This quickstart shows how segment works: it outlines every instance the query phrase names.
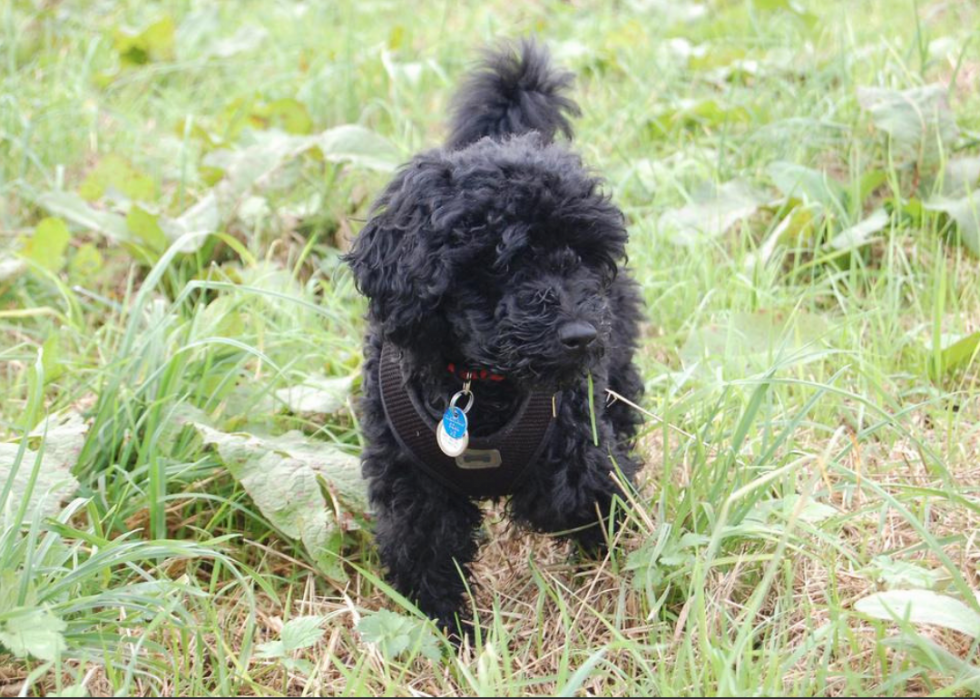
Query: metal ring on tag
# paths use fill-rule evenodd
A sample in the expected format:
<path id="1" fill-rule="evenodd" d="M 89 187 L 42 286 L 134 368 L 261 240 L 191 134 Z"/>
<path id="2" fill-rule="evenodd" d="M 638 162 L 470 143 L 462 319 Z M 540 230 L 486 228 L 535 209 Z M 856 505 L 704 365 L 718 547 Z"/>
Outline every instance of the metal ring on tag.
<path id="1" fill-rule="evenodd" d="M 474 394 L 470 391 L 466 391 L 461 391 L 457 393 L 452 397 L 449 408 L 451 409 L 456 408 L 456 403 L 462 395 L 468 395 L 469 400 L 466 405 L 462 410 L 465 415 L 472 407 L 474 400 Z"/>

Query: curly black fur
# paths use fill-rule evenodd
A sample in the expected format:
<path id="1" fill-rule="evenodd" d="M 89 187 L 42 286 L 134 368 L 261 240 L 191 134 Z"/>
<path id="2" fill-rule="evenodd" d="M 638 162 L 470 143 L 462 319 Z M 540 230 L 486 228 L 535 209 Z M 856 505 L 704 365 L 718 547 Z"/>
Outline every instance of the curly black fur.
<path id="1" fill-rule="evenodd" d="M 399 445 L 385 418 L 377 373 L 384 341 L 400 349 L 403 376 L 437 418 L 461 384 L 446 368 L 449 361 L 485 367 L 506 377 L 506 381 L 474 385 L 476 402 L 469 415 L 472 434 L 488 434 L 504 426 L 531 387 L 563 390 L 563 400 L 549 442 L 509 505 L 511 518 L 539 532 L 568 532 L 591 552 L 601 550 L 605 538 L 599 515 L 605 516 L 618 489 L 609 474 L 617 466 L 631 482 L 639 465 L 630 453 L 638 422 L 637 414 L 622 403 L 604 404 L 607 387 L 635 402 L 643 389 L 633 359 L 642 311 L 637 287 L 624 271 L 627 236 L 623 215 L 601 190 L 599 181 L 566 146 L 551 142 L 556 132 L 572 133 L 565 114 L 577 113 L 578 107 L 564 95 L 571 78 L 549 68 L 547 54 L 529 42 L 491 54 L 465 85 L 457 104 L 448 146 L 419 154 L 403 167 L 381 195 L 347 259 L 361 292 L 369 298 L 369 329 L 365 345 L 362 422 L 366 443 L 362 463 L 377 521 L 375 540 L 392 584 L 433 618 L 452 629 L 463 610 L 464 576 L 476 554 L 481 512 L 475 503 L 454 493 L 419 469 Z M 569 323 L 589 323 L 597 333 L 592 345 L 573 352 L 559 338 Z M 598 447 L 593 441 L 586 374 L 593 377 Z"/>
<path id="2" fill-rule="evenodd" d="M 518 46 L 520 56 L 506 44 L 499 50 L 485 52 L 483 65 L 468 77 L 454 99 L 451 130 L 446 146 L 451 149 L 465 147 L 487 136 L 500 138 L 536 131 L 550 142 L 558 130 L 570 139 L 574 133 L 567 115 L 576 116 L 580 113 L 577 104 L 565 95 L 572 85 L 573 74 L 552 69 L 548 54 L 532 41 L 526 40 Z"/>

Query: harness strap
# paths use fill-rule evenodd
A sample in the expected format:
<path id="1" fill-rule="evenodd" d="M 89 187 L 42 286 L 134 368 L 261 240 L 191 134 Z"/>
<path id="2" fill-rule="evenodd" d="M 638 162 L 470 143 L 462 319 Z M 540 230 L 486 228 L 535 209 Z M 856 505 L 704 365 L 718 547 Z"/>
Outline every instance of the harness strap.
<path id="1" fill-rule="evenodd" d="M 472 498 L 493 498 L 513 494 L 526 474 L 541 454 L 553 429 L 561 395 L 532 390 L 523 400 L 512 419 L 496 433 L 483 437 L 471 437 L 467 452 L 454 459 L 445 455 L 438 447 L 435 435 L 437 424 L 421 404 L 416 394 L 405 383 L 402 377 L 396 349 L 385 343 L 382 349 L 379 372 L 381 395 L 386 418 L 398 442 L 424 472 L 461 495 Z"/>

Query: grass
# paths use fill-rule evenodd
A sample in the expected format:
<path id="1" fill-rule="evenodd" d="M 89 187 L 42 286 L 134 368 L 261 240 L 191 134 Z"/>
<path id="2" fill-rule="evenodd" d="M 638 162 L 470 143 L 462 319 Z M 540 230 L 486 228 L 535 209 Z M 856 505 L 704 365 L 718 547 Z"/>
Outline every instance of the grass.
<path id="1" fill-rule="evenodd" d="M 977 639 L 922 620 L 943 620 L 919 591 L 907 618 L 876 619 L 855 606 L 873 593 L 931 589 L 968 626 L 979 605 L 980 411 L 975 332 L 980 331 L 980 273 L 969 242 L 970 218 L 920 210 L 980 147 L 980 13 L 966 0 L 623 2 L 427 3 L 410 11 L 395 3 L 8 2 L 0 13 L 0 475 L 0 695 L 65 693 L 171 695 L 302 694 L 884 695 L 976 693 L 980 688 Z M 457 654 L 384 584 L 348 472 L 361 444 L 347 380 L 359 370 L 363 304 L 338 259 L 395 162 L 440 141 L 450 89 L 482 43 L 534 32 L 579 76 L 577 146 L 630 217 L 630 264 L 645 293 L 649 318 L 639 359 L 646 380 L 643 485 L 606 560 L 582 566 L 557 542 L 512 531 L 493 507 L 472 601 L 486 634 Z M 905 91 L 937 82 L 951 107 L 919 108 L 918 133 L 888 138 L 862 96 L 866 86 Z M 272 505 L 289 494 L 247 476 L 285 467 L 308 479 L 302 492 L 339 515 L 323 529 L 303 528 Z M 836 249 L 825 242 L 884 208 L 887 215 L 860 247 Z M 313 149 L 300 140 L 347 123 L 370 129 L 363 139 Z M 720 212 L 737 212 L 718 235 L 705 234 Z M 203 200 L 201 224 L 180 215 Z M 942 120 L 958 124 L 957 137 L 942 134 Z M 301 411 L 301 396 L 325 402 Z"/>

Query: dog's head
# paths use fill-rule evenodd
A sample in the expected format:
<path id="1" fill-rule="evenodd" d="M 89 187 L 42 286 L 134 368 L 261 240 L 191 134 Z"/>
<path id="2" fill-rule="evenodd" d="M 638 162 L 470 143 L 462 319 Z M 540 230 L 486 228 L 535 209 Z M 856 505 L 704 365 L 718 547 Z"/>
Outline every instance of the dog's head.
<path id="1" fill-rule="evenodd" d="M 534 133 L 501 141 L 485 139 L 458 151 L 438 150 L 417 156 L 402 169 L 380 198 L 347 259 L 353 270 L 358 287 L 370 300 L 370 312 L 387 340 L 411 352 L 415 361 L 457 361 L 488 368 L 524 383 L 559 384 L 584 374 L 605 352 L 614 320 L 610 303 L 617 271 L 624 258 L 627 237 L 622 214 L 600 190 L 599 183 L 564 146 L 546 143 Z"/>

